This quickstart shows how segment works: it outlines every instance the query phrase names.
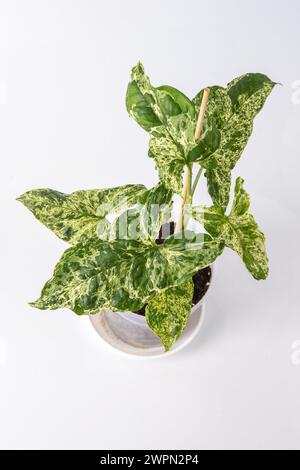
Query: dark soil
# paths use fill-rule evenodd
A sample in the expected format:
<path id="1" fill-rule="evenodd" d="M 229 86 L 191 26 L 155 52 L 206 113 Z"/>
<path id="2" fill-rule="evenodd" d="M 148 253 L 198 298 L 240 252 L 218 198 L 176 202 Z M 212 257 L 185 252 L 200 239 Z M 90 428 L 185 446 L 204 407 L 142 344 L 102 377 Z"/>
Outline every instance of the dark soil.
<path id="1" fill-rule="evenodd" d="M 208 290 L 211 280 L 211 276 L 212 272 L 210 266 L 199 271 L 193 276 L 194 288 L 194 293 L 192 301 L 192 306 L 196 305 L 204 296 Z M 159 237 L 156 241 L 157 244 L 163 244 L 165 239 L 166 238 L 174 233 L 175 227 L 174 221 L 169 224 L 165 224 L 160 230 Z M 133 312 L 140 315 L 145 316 L 145 311 L 147 304 L 143 308 L 136 312 Z"/>
<path id="2" fill-rule="evenodd" d="M 208 267 L 199 271 L 193 276 L 194 288 L 194 293 L 192 302 L 193 306 L 197 304 L 204 296 L 207 292 L 209 288 L 211 280 L 211 269 L 212 268 Z"/>

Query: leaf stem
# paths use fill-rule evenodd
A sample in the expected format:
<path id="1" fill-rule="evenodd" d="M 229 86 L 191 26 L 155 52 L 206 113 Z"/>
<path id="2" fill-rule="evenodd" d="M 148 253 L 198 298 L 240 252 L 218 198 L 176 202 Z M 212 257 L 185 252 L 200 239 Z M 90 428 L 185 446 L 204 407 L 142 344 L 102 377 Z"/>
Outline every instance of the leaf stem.
<path id="1" fill-rule="evenodd" d="M 184 210 L 185 206 L 190 200 L 191 196 L 192 174 L 192 165 L 190 164 L 191 165 L 187 165 L 187 171 L 186 169 L 185 180 L 183 190 L 181 196 L 179 215 L 177 223 L 176 222 L 175 234 L 179 233 L 183 230 L 184 226 Z"/>
<path id="2" fill-rule="evenodd" d="M 199 181 L 204 170 L 204 168 L 200 166 L 199 170 L 195 178 L 194 182 L 192 186 L 191 193 L 191 197 L 193 198 L 195 191 L 197 187 Z"/>

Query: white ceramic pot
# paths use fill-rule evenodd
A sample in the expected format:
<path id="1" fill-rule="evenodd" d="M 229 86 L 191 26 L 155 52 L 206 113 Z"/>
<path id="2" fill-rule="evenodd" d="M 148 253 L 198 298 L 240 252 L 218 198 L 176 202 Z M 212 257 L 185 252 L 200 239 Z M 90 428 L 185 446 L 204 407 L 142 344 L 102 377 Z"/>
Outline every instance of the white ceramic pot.
<path id="1" fill-rule="evenodd" d="M 192 308 L 191 316 L 183 334 L 175 344 L 170 351 L 166 352 L 165 351 L 160 340 L 151 330 L 147 324 L 145 317 L 131 312 L 117 312 L 103 311 L 96 315 L 91 315 L 90 319 L 95 329 L 102 339 L 111 347 L 117 351 L 124 354 L 138 357 L 153 358 L 165 356 L 173 354 L 179 351 L 192 341 L 199 331 L 203 323 L 205 308 L 204 301 L 207 295 L 207 292 L 200 302 Z"/>

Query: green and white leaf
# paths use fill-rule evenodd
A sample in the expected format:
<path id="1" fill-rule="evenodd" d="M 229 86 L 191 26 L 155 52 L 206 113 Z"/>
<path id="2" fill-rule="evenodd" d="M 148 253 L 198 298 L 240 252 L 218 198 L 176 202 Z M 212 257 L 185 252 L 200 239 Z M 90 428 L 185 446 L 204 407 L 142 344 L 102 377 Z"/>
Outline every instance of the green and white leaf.
<path id="1" fill-rule="evenodd" d="M 209 87 L 210 92 L 203 123 L 202 136 L 201 140 L 197 147 L 190 153 L 189 160 L 200 164 L 206 168 L 216 167 L 217 165 L 211 156 L 220 148 L 221 138 L 221 130 L 232 114 L 232 106 L 230 98 L 227 93 L 226 89 L 216 86 Z M 193 101 L 194 102 L 197 116 L 198 116 L 203 97 L 204 89 L 197 94 Z"/>
<path id="2" fill-rule="evenodd" d="M 205 125 L 213 129 L 216 125 L 220 132 L 220 138 L 219 145 L 209 157 L 206 155 L 205 160 L 198 156 L 198 161 L 208 170 L 206 174 L 208 181 L 208 189 L 214 203 L 226 209 L 228 205 L 230 196 L 231 177 L 230 173 L 233 169 L 241 156 L 252 133 L 253 129 L 253 120 L 261 109 L 275 85 L 267 76 L 260 74 L 247 74 L 232 81 L 225 90 L 219 87 L 213 87 L 209 99 L 207 114 Z M 197 109 L 198 109 L 203 91 L 199 93 L 194 100 Z"/>
<path id="3" fill-rule="evenodd" d="M 182 189 L 182 174 L 186 164 L 197 160 L 190 157 L 199 151 L 199 145 L 195 140 L 194 136 L 196 123 L 188 114 L 181 114 L 167 119 L 167 126 L 161 126 L 156 128 L 151 131 L 151 136 L 149 146 L 149 156 L 155 159 L 160 178 L 166 186 L 176 193 L 180 193 Z M 204 155 L 206 150 L 201 148 Z M 207 141 L 211 145 L 209 137 Z"/>
<path id="4" fill-rule="evenodd" d="M 160 183 L 153 188 L 147 191 L 139 198 L 139 202 L 136 206 L 121 214 L 112 225 L 111 235 L 111 239 L 131 239 L 135 240 L 142 239 L 150 239 L 154 240 L 158 237 L 160 229 L 162 225 L 171 221 L 172 203 L 173 192 L 162 183 Z"/>
<path id="5" fill-rule="evenodd" d="M 205 175 L 207 179 L 207 184 L 208 190 L 213 202 L 223 208 L 223 210 L 226 210 L 229 202 L 231 189 L 231 181 L 232 177 L 231 174 L 232 170 L 223 161 L 223 164 L 218 165 L 214 168 L 210 168 L 206 170 Z"/>
<path id="6" fill-rule="evenodd" d="M 195 106 L 194 104 L 187 96 L 177 89 L 173 87 L 166 85 L 162 85 L 164 86 L 160 86 L 156 89 L 160 92 L 163 92 L 170 96 L 180 109 L 180 113 L 187 114 L 189 114 L 192 118 L 196 117 L 195 110 Z"/>
<path id="7" fill-rule="evenodd" d="M 75 192 L 69 195 L 49 189 L 39 189 L 30 191 L 18 198 L 34 215 L 37 219 L 56 234 L 60 238 L 72 244 L 84 241 L 97 235 L 97 229 L 103 234 L 110 231 L 110 225 L 106 218 L 107 214 L 117 213 L 133 205 L 148 190 L 142 185 L 127 185 L 109 189 L 91 190 L 84 190 Z"/>
<path id="8" fill-rule="evenodd" d="M 170 238 L 162 245 L 158 245 L 153 242 L 129 240 L 107 242 L 99 239 L 90 239 L 89 243 L 76 245 L 65 252 L 55 269 L 53 276 L 46 284 L 39 299 L 31 305 L 41 309 L 56 309 L 66 307 L 78 314 L 94 314 L 99 312 L 103 309 L 130 311 L 136 311 L 143 307 L 152 296 L 167 289 L 181 284 L 192 277 L 195 272 L 211 264 L 223 252 L 224 242 L 194 235 L 190 240 Z"/>
<path id="9" fill-rule="evenodd" d="M 250 197 L 243 187 L 244 181 L 242 178 L 238 178 L 235 187 L 235 196 L 231 212 L 227 217 L 224 212 L 223 208 L 218 206 L 206 207 L 197 207 L 193 209 L 193 215 L 195 219 L 202 223 L 209 234 L 216 239 L 223 240 L 226 246 L 237 252 L 243 260 L 247 268 L 256 280 L 266 279 L 269 273 L 268 258 L 266 251 L 265 236 L 261 231 L 253 216 L 249 213 L 250 201 Z"/>
<path id="10" fill-rule="evenodd" d="M 184 167 L 187 162 L 187 157 L 190 151 L 197 145 L 194 140 L 194 136 L 196 124 L 195 106 L 184 94 L 172 87 L 166 85 L 156 88 L 151 85 L 149 78 L 145 73 L 144 68 L 140 62 L 132 71 L 132 80 L 129 85 L 127 93 L 126 103 L 128 111 L 145 130 L 150 132 L 151 136 L 149 146 L 149 156 L 155 159 L 156 164 L 161 181 L 176 193 L 180 193 L 182 186 L 182 175 Z"/>
<path id="11" fill-rule="evenodd" d="M 161 125 L 166 125 L 167 118 L 184 113 L 194 114 L 194 105 L 184 94 L 172 87 L 168 86 L 163 86 L 156 88 L 151 85 L 149 78 L 145 73 L 143 65 L 139 62 L 132 70 L 131 81 L 128 86 L 126 101 L 126 105 L 128 112 L 138 123 L 142 127 L 147 131 L 150 131 L 154 128 Z"/>
<path id="12" fill-rule="evenodd" d="M 205 114 L 204 121 L 204 127 L 210 128 L 214 123 L 218 129 L 222 129 L 231 117 L 232 113 L 232 103 L 226 89 L 222 87 L 217 86 L 208 87 L 210 92 Z M 195 107 L 197 116 L 198 116 L 203 97 L 204 90 L 201 90 L 196 96 L 193 100 Z"/>
<path id="13" fill-rule="evenodd" d="M 154 240 L 158 237 L 160 229 L 162 225 L 170 222 L 172 215 L 172 207 L 173 191 L 162 183 L 160 183 L 153 188 L 142 195 L 139 201 L 142 207 L 141 214 L 141 223 L 144 232 L 148 238 Z"/>
<path id="14" fill-rule="evenodd" d="M 184 283 L 177 286 L 169 288 L 160 293 L 157 294 L 150 299 L 146 308 L 146 319 L 149 326 L 152 330 L 161 340 L 166 351 L 170 350 L 174 344 L 182 334 L 188 322 L 190 316 L 192 305 L 192 301 L 194 289 L 192 278 Z"/>
<path id="15" fill-rule="evenodd" d="M 151 132 L 151 136 L 149 144 L 149 156 L 153 158 L 155 161 L 159 176 L 164 185 L 171 189 L 175 193 L 180 193 L 182 189 L 182 174 L 186 163 L 183 152 L 177 143 L 172 138 L 169 132 L 165 126 L 161 126 L 156 128 Z"/>

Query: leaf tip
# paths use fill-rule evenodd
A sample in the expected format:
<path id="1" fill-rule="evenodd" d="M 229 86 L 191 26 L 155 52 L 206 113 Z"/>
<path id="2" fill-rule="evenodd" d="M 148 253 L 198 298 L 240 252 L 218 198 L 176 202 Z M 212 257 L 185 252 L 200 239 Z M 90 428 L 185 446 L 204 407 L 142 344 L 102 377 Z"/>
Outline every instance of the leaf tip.
<path id="1" fill-rule="evenodd" d="M 254 278 L 258 281 L 263 281 L 267 280 L 268 276 L 269 278 L 269 274 L 270 272 L 269 267 L 265 267 L 267 268 L 256 275 L 256 277 L 254 274 Z"/>
<path id="2" fill-rule="evenodd" d="M 170 351 L 173 345 L 174 344 L 169 342 L 163 341 L 162 341 L 165 352 L 166 353 Z"/>
<path id="3" fill-rule="evenodd" d="M 45 310 L 46 309 L 42 302 L 41 303 L 41 299 L 38 299 L 38 300 L 31 302 L 28 303 L 28 304 L 30 307 L 42 310 Z"/>
<path id="4" fill-rule="evenodd" d="M 21 203 L 23 204 L 25 203 L 26 193 L 25 193 L 21 195 L 16 198 L 16 201 Z"/>
<path id="5" fill-rule="evenodd" d="M 30 204 L 30 196 L 32 192 L 30 191 L 28 191 L 21 195 L 16 198 L 16 201 L 21 203 L 22 204 L 26 207 L 30 209 L 31 205 Z"/>
<path id="6" fill-rule="evenodd" d="M 135 80 L 136 78 L 136 74 L 144 74 L 145 70 L 143 65 L 141 61 L 139 60 L 136 65 L 132 68 L 132 70 L 131 74 L 132 80 Z"/>

